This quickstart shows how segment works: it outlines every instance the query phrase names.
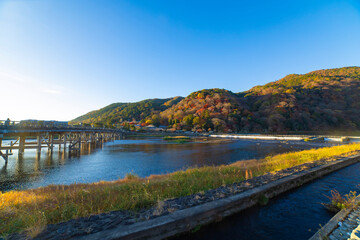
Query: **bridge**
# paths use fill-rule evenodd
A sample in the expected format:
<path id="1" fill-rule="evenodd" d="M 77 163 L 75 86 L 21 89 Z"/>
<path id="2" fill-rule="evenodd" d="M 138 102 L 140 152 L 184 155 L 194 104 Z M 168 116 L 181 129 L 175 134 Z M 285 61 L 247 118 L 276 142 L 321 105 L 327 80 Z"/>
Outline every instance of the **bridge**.
<path id="1" fill-rule="evenodd" d="M 66 126 L 23 126 L 16 122 L 6 123 L 8 124 L 0 123 L 0 155 L 5 161 L 6 165 L 10 156 L 13 155 L 13 150 L 18 150 L 19 157 L 21 157 L 26 149 L 36 149 L 38 154 L 40 154 L 42 148 L 46 148 L 51 155 L 55 145 L 58 145 L 60 149 L 71 151 L 80 151 L 82 147 L 87 145 L 96 147 L 101 145 L 105 142 L 123 139 L 126 133 L 123 129 L 93 128 L 94 127 L 74 126 L 70 125 Z M 9 139 L 5 145 L 4 143 L 4 139 Z"/>

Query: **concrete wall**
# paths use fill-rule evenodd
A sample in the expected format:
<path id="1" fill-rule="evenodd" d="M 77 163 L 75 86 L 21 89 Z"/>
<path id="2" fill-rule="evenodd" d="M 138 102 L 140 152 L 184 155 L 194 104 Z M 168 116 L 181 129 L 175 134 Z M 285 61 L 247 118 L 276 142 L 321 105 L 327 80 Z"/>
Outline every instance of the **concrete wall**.
<path id="1" fill-rule="evenodd" d="M 360 161 L 360 155 L 344 158 L 306 171 L 300 172 L 259 187 L 223 199 L 217 200 L 190 208 L 177 211 L 171 214 L 146 221 L 124 226 L 119 226 L 112 229 L 76 238 L 79 239 L 140 239 L 162 239 L 186 232 L 200 225 L 208 224 L 212 222 L 221 220 L 223 218 L 255 205 L 259 202 L 259 199 L 264 197 L 271 198 L 292 189 L 296 188 L 317 178 Z"/>

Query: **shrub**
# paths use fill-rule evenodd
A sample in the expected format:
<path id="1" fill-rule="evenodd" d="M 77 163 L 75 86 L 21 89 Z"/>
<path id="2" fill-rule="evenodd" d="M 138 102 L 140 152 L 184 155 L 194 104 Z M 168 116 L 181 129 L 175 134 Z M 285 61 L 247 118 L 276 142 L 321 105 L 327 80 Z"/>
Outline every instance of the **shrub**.
<path id="1" fill-rule="evenodd" d="M 336 190 L 331 190 L 331 196 L 327 196 L 327 198 L 332 202 L 330 203 L 322 203 L 322 205 L 332 212 L 338 212 L 343 209 L 351 207 L 353 205 L 354 201 L 357 196 L 357 192 L 355 191 L 350 191 L 350 193 L 343 196 Z"/>

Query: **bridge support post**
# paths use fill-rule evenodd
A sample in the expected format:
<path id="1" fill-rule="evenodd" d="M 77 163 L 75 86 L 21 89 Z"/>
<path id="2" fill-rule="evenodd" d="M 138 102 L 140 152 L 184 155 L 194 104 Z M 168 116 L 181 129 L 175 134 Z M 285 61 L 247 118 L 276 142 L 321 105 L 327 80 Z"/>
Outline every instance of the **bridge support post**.
<path id="1" fill-rule="evenodd" d="M 39 171 L 40 167 L 40 164 L 41 152 L 37 151 L 36 158 L 35 156 L 34 169 L 35 171 Z"/>
<path id="2" fill-rule="evenodd" d="M 41 153 L 42 139 L 40 135 L 38 136 L 37 137 L 37 153 L 40 154 Z"/>
<path id="3" fill-rule="evenodd" d="M 60 153 L 62 142 L 62 135 L 60 134 L 58 134 L 58 139 L 59 151 Z"/>
<path id="4" fill-rule="evenodd" d="M 64 138 L 63 141 L 64 139 L 63 145 L 64 143 L 64 152 L 66 149 L 66 145 L 67 137 L 67 133 L 64 134 Z"/>
<path id="5" fill-rule="evenodd" d="M 26 137 L 24 136 L 20 136 L 19 146 L 19 150 L 18 154 L 22 156 L 24 152 L 25 146 L 25 141 Z"/>
<path id="6" fill-rule="evenodd" d="M 81 143 L 82 139 L 81 134 L 80 132 L 78 142 L 79 145 L 79 149 L 78 149 L 80 153 L 81 149 Z"/>
<path id="7" fill-rule="evenodd" d="M 9 154 L 7 149 L 6 151 L 6 154 L 3 154 L 1 150 L 2 144 L 3 136 L 4 135 L 0 134 L 0 156 L 3 157 L 4 161 L 5 159 L 5 166 L 6 166 L 8 162 L 8 158 Z"/>
<path id="8" fill-rule="evenodd" d="M 0 156 L 2 156 L 5 161 L 5 165 L 7 165 L 8 157 L 8 152 L 6 149 L 6 155 L 5 155 L 1 152 L 2 142 L 3 136 L 4 135 L 0 134 Z"/>
<path id="9" fill-rule="evenodd" d="M 49 140 L 50 148 L 49 148 L 51 155 L 53 153 L 54 139 L 54 135 L 52 134 L 49 135 Z"/>
<path id="10" fill-rule="evenodd" d="M 10 154 L 9 155 L 9 150 L 6 150 L 5 164 L 6 165 L 7 165 L 9 156 Z"/>
<path id="11" fill-rule="evenodd" d="M 89 138 L 89 152 L 91 149 L 91 147 L 93 143 L 93 133 L 90 133 Z"/>

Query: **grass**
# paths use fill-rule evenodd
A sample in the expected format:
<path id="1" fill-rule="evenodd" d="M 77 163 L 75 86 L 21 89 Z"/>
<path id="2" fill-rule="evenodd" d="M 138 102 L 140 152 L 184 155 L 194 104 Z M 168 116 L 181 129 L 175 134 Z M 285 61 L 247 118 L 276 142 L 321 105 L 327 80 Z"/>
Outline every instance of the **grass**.
<path id="1" fill-rule="evenodd" d="M 165 136 L 163 139 L 167 141 L 171 141 L 173 143 L 179 143 L 181 144 L 189 142 L 191 139 L 190 137 L 186 136 Z"/>
<path id="2" fill-rule="evenodd" d="M 155 175 L 145 178 L 140 178 L 130 173 L 124 179 L 108 182 L 103 181 L 89 184 L 55 185 L 29 190 L 12 191 L 0 193 L 0 236 L 5 236 L 12 233 L 26 230 L 29 235 L 34 236 L 40 232 L 46 224 L 51 224 L 72 219 L 115 210 L 136 210 L 147 207 L 155 206 L 162 200 L 194 194 L 219 187 L 223 185 L 241 181 L 267 173 L 322 159 L 334 159 L 355 154 L 360 150 L 360 144 L 345 145 L 276 155 L 260 160 L 239 161 L 230 165 L 210 166 L 195 168 L 164 175 Z"/>
<path id="3" fill-rule="evenodd" d="M 163 134 L 158 134 L 142 133 L 139 133 L 135 134 L 130 134 L 126 135 L 127 138 L 136 137 L 162 137 L 165 135 Z"/>
<path id="4" fill-rule="evenodd" d="M 188 140 L 191 138 L 187 136 L 166 136 L 162 139 L 167 140 Z"/>
<path id="5" fill-rule="evenodd" d="M 328 203 L 322 203 L 322 205 L 326 207 L 329 210 L 333 212 L 338 212 L 343 209 L 349 208 L 349 207 L 353 206 L 354 203 L 356 198 L 357 198 L 357 192 L 355 191 L 350 191 L 350 193 L 343 196 L 336 190 L 332 190 L 331 192 L 331 196 L 326 197 L 332 202 Z"/>

